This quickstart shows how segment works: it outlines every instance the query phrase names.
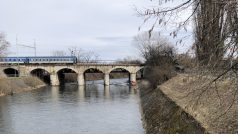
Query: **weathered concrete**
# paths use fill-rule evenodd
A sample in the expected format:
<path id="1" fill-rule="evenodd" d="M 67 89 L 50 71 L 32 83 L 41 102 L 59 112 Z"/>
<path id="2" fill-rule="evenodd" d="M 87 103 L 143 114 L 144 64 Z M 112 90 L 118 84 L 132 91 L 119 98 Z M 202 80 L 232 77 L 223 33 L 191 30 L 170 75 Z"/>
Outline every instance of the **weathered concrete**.
<path id="1" fill-rule="evenodd" d="M 79 73 L 78 76 L 78 80 L 77 78 L 78 84 L 79 85 L 83 86 L 85 84 L 85 80 L 84 75 L 83 73 Z"/>
<path id="2" fill-rule="evenodd" d="M 60 84 L 59 81 L 57 74 L 50 74 L 50 78 L 51 82 L 50 81 L 51 85 L 55 86 Z"/>
<path id="3" fill-rule="evenodd" d="M 104 85 L 106 85 L 106 86 L 110 85 L 110 82 L 109 73 L 105 73 L 104 76 Z"/>
<path id="4" fill-rule="evenodd" d="M 11 68 L 12 68 L 19 71 L 20 76 L 30 76 L 32 71 L 37 70 L 35 69 L 40 69 L 44 70 L 50 74 L 51 82 L 52 85 L 58 85 L 60 84 L 58 76 L 58 72 L 63 69 L 70 69 L 76 73 L 77 75 L 78 73 L 78 84 L 80 85 L 84 85 L 85 83 L 84 73 L 89 69 L 95 69 L 100 71 L 105 74 L 104 77 L 104 81 L 105 85 L 109 85 L 110 84 L 110 80 L 109 76 L 110 72 L 114 70 L 119 68 L 127 70 L 130 74 L 130 78 L 131 82 L 136 83 L 136 74 L 139 70 L 143 68 L 143 66 L 137 65 L 124 65 L 98 64 L 74 64 L 70 65 L 54 64 L 23 64 L 21 65 L 2 65 L 0 68 L 0 72 L 3 72 L 4 69 Z"/>

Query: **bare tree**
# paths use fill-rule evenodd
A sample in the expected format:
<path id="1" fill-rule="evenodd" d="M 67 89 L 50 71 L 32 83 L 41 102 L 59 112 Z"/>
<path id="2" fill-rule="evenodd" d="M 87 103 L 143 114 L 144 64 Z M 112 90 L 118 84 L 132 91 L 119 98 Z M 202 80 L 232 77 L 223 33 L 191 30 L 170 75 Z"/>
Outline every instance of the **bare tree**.
<path id="1" fill-rule="evenodd" d="M 6 42 L 6 37 L 4 33 L 0 33 L 0 55 L 1 57 L 5 55 L 6 55 L 7 50 L 10 45 L 10 44 L 7 40 Z"/>
<path id="2" fill-rule="evenodd" d="M 118 59 L 116 62 L 116 63 L 123 64 L 142 64 L 142 61 L 138 59 L 128 56 L 122 59 Z"/>
<path id="3" fill-rule="evenodd" d="M 149 33 L 145 32 L 145 33 L 140 34 L 135 37 L 134 38 L 134 44 L 138 49 L 141 54 L 141 55 L 145 60 L 146 64 L 153 65 L 159 65 L 161 61 L 162 62 L 172 62 L 173 58 L 175 54 L 175 49 L 172 45 L 167 39 L 162 37 L 157 33 L 153 32 L 150 36 Z M 165 61 L 161 60 L 163 59 L 167 61 Z"/>
<path id="4" fill-rule="evenodd" d="M 163 26 L 167 25 L 176 28 L 169 34 L 176 38 L 179 31 L 183 30 L 187 31 L 186 25 L 191 25 L 193 21 L 194 29 L 194 34 L 196 50 L 197 58 L 201 65 L 210 65 L 214 66 L 217 65 L 217 62 L 221 61 L 225 54 L 229 53 L 229 58 L 235 55 L 238 48 L 237 45 L 237 23 L 238 19 L 237 10 L 238 10 L 237 5 L 238 5 L 236 0 L 191 0 L 181 1 L 177 5 L 178 1 L 166 0 L 158 0 L 160 6 L 149 8 L 143 11 L 138 11 L 139 16 L 145 17 L 144 23 L 154 18 L 154 23 L 149 31 L 149 36 L 151 33 L 158 24 Z M 166 3 L 170 2 L 175 2 L 174 6 L 166 7 Z M 184 19 L 180 19 L 183 15 L 181 14 L 186 12 L 190 14 Z M 155 1 L 157 0 L 150 0 Z"/>
<path id="5" fill-rule="evenodd" d="M 82 58 L 81 56 L 82 61 L 87 62 L 97 62 L 99 59 L 99 55 L 96 53 L 92 51 L 87 51 L 89 52 L 83 52 L 82 54 Z"/>
<path id="6" fill-rule="evenodd" d="M 188 93 L 188 95 L 193 94 L 192 98 L 196 101 L 195 105 L 203 98 L 210 97 L 212 91 L 212 95 L 216 95 L 212 99 L 217 99 L 220 106 L 217 110 L 216 114 L 220 117 L 227 113 L 235 104 L 237 109 L 238 105 L 236 104 L 237 98 L 238 88 L 238 74 L 237 72 L 238 60 L 236 59 L 238 54 L 238 37 L 237 39 L 238 31 L 238 0 L 188 0 L 184 1 L 180 1 L 181 3 L 177 5 L 170 7 L 164 7 L 160 5 L 155 7 L 149 8 L 143 11 L 138 11 L 140 16 L 145 17 L 145 23 L 155 17 L 155 21 L 148 33 L 151 37 L 153 32 L 157 25 L 165 25 L 169 22 L 174 22 L 176 26 L 170 34 L 171 36 L 176 37 L 179 32 L 184 29 L 186 32 L 186 26 L 192 23 L 194 27 L 194 36 L 195 42 L 194 46 L 196 53 L 196 57 L 199 63 L 200 68 L 195 73 L 198 78 L 196 79 L 196 83 L 202 83 L 195 88 L 195 89 Z M 173 21 L 178 17 L 185 11 L 191 15 L 179 22 Z M 167 0 L 158 0 L 163 5 L 168 2 L 177 2 L 179 1 Z M 227 81 L 231 82 L 228 88 L 220 86 Z M 226 89 L 231 93 L 229 95 L 225 93 L 220 91 L 221 88 Z M 223 64 L 222 68 L 218 68 Z M 203 79 L 205 81 L 200 81 Z"/>
<path id="7" fill-rule="evenodd" d="M 153 35 L 154 31 L 150 36 L 149 33 L 144 33 L 139 35 L 134 38 L 134 44 L 138 49 L 145 60 L 145 63 L 147 66 L 145 70 L 145 77 L 149 80 L 153 87 L 155 87 L 165 81 L 172 77 L 174 74 L 174 60 L 175 50 L 171 43 L 164 38 L 160 37 L 159 34 L 154 33 Z"/>
<path id="8" fill-rule="evenodd" d="M 73 46 L 68 49 L 70 53 L 71 56 L 76 56 L 78 60 L 78 62 L 97 62 L 99 59 L 99 55 L 96 53 L 92 51 L 85 51 L 82 49 L 77 47 L 77 46 Z"/>

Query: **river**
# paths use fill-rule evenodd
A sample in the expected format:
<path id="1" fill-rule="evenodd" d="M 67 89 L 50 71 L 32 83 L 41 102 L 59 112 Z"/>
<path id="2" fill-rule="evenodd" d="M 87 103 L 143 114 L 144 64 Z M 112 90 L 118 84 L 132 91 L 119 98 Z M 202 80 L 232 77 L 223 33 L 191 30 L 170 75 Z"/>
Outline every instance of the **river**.
<path id="1" fill-rule="evenodd" d="M 143 134 L 144 132 L 142 125 L 140 110 L 140 103 L 138 91 L 125 83 L 127 79 L 119 79 L 110 81 L 114 85 L 104 86 L 102 81 L 88 81 L 86 86 L 80 86 L 69 84 L 59 87 L 53 87 L 49 86 L 33 91 L 16 94 L 9 96 L 0 97 L 0 134 Z"/>

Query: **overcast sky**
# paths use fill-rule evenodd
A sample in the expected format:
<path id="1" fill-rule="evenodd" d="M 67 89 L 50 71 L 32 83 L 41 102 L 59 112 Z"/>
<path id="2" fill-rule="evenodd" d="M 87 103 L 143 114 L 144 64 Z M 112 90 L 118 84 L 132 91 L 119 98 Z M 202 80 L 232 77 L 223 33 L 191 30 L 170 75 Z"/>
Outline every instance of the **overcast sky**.
<path id="1" fill-rule="evenodd" d="M 53 50 L 63 50 L 68 51 L 69 46 L 76 46 L 86 51 L 93 51 L 99 54 L 100 58 L 105 60 L 122 58 L 127 56 L 138 57 L 136 52 L 136 50 L 132 44 L 133 37 L 139 33 L 138 28 L 143 22 L 142 18 L 137 17 L 134 7 L 135 6 L 142 9 L 150 5 L 151 5 L 150 0 L 99 0 L 95 1 L 89 0 L 0 0 L 1 5 L 0 10 L 0 16 L 1 20 L 0 27 L 0 31 L 6 33 L 8 41 L 12 44 L 10 50 L 10 56 L 17 56 L 16 44 L 16 34 L 19 43 L 27 45 L 33 45 L 34 39 L 36 40 L 37 50 L 37 55 L 46 56 L 51 54 Z M 29 56 L 34 54 L 34 51 L 28 48 L 23 47 L 19 47 L 19 55 Z M 148 30 L 148 27 L 144 26 L 142 30 Z"/>

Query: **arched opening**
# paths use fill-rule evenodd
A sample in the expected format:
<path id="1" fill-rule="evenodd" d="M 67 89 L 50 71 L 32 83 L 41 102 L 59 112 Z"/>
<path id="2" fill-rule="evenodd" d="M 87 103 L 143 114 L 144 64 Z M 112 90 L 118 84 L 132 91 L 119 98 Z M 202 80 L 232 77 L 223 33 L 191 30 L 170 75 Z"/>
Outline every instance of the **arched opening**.
<path id="1" fill-rule="evenodd" d="M 142 68 L 136 72 L 136 79 L 140 80 L 144 78 L 144 68 Z"/>
<path id="2" fill-rule="evenodd" d="M 68 83 L 77 83 L 77 73 L 73 70 L 68 68 L 64 68 L 64 69 L 59 70 L 57 74 L 58 76 L 59 81 L 61 85 Z"/>
<path id="3" fill-rule="evenodd" d="M 50 84 L 50 73 L 47 71 L 43 69 L 37 68 L 39 69 L 35 69 L 31 71 L 31 75 L 34 76 L 38 77 L 40 79 L 45 82 L 45 83 Z"/>
<path id="4" fill-rule="evenodd" d="M 104 79 L 104 75 L 102 71 L 98 69 L 94 68 L 92 68 L 85 70 L 84 75 L 85 82 L 86 81 L 92 81 L 93 82 L 97 80 L 103 80 Z"/>
<path id="5" fill-rule="evenodd" d="M 110 77 L 110 83 L 116 84 L 117 83 L 129 83 L 130 81 L 130 72 L 128 70 L 121 68 L 115 68 L 117 69 L 113 69 L 110 73 L 109 75 Z"/>
<path id="6" fill-rule="evenodd" d="M 6 68 L 8 69 L 4 69 L 4 73 L 5 73 L 7 77 L 19 77 L 19 71 L 13 68 Z"/>

